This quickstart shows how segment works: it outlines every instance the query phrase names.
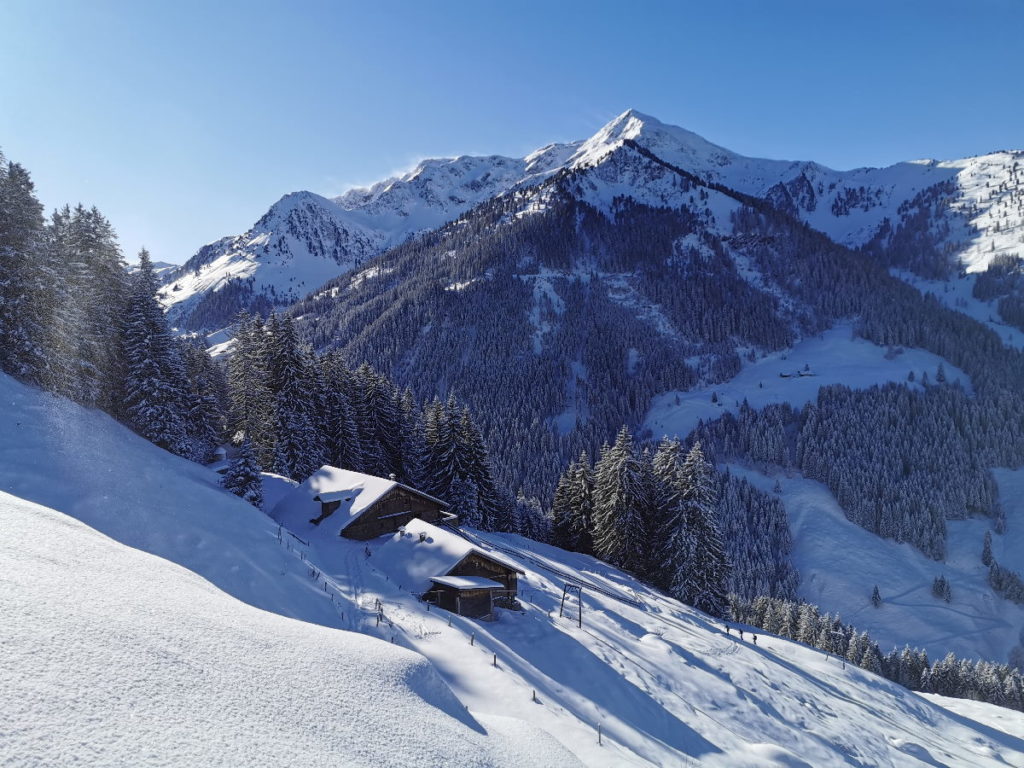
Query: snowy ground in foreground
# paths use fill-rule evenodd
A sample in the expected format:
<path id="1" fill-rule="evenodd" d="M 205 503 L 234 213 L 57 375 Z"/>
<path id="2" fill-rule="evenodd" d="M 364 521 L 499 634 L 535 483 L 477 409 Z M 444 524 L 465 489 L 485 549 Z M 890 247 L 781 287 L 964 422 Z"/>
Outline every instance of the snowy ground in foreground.
<path id="1" fill-rule="evenodd" d="M 474 718 L 453 695 L 430 664 L 420 656 L 367 637 L 289 619 L 250 607 L 175 564 L 126 547 L 55 511 L 0 493 L 0 561 L 4 578 L 0 579 L 0 764 L 26 766 L 102 765 L 191 766 L 509 766 L 565 766 L 574 758 L 539 729 L 493 717 Z"/>
<path id="2" fill-rule="evenodd" d="M 0 491 L 64 512 L 120 542 L 179 563 L 240 600 L 279 614 L 327 625 L 339 625 L 337 612 L 306 576 L 306 568 L 278 544 L 277 527 L 255 508 L 219 488 L 218 474 L 159 449 L 99 411 L 90 410 L 23 385 L 0 374 Z"/>
<path id="3" fill-rule="evenodd" d="M 980 560 L 983 534 L 992 522 L 982 519 L 948 522 L 948 553 L 946 563 L 931 560 L 910 545 L 885 540 L 847 520 L 836 499 L 823 484 L 799 476 L 769 475 L 730 464 L 728 469 L 769 493 L 778 479 L 794 540 L 793 561 L 801 576 L 800 596 L 874 636 L 884 651 L 906 644 L 925 648 L 934 661 L 952 650 L 959 656 L 984 658 L 1005 662 L 1024 624 L 1024 608 L 996 596 L 988 585 L 987 572 Z M 1024 489 L 1024 472 L 996 471 L 1007 512 L 1007 535 L 994 537 L 993 553 L 1010 567 L 1024 567 L 1024 499 L 1013 489 Z M 931 595 L 932 580 L 943 574 L 952 584 L 952 601 L 949 605 Z M 869 602 L 873 585 L 878 584 L 884 603 L 877 609 Z"/>
<path id="4" fill-rule="evenodd" d="M 802 341 L 789 350 L 773 353 L 752 363 L 747 362 L 737 376 L 727 382 L 684 392 L 667 392 L 653 398 L 643 425 L 656 435 L 688 435 L 701 420 L 708 421 L 718 418 L 726 412 L 736 412 L 744 399 L 754 408 L 759 409 L 771 404 L 788 403 L 797 406 L 816 400 L 819 388 L 833 384 L 842 384 L 854 388 L 864 388 L 888 382 L 906 382 L 909 373 L 913 371 L 918 382 L 925 371 L 933 382 L 940 363 L 945 367 L 948 382 L 959 381 L 970 392 L 971 384 L 968 375 L 929 351 L 905 347 L 895 348 L 896 353 L 853 335 L 852 325 L 840 324 L 818 336 Z M 809 365 L 812 376 L 783 378 L 780 374 L 796 374 Z M 710 402 L 716 392 L 718 403 Z"/>
<path id="5" fill-rule="evenodd" d="M 324 570 L 325 578 L 344 600 L 361 609 L 347 617 L 351 627 L 417 650 L 433 662 L 453 691 L 471 710 L 529 720 L 554 735 L 588 765 L 757 766 L 1024 766 L 1024 741 L 955 715 L 888 681 L 791 642 L 762 635 L 757 647 L 725 634 L 720 623 L 663 596 L 597 560 L 512 536 L 466 532 L 477 542 L 518 563 L 526 572 L 521 584 L 524 612 L 501 611 L 497 622 L 477 622 L 425 607 L 410 590 L 406 564 L 388 559 L 387 536 L 364 544 L 339 538 L 327 519 L 320 527 L 298 524 L 295 533 L 310 544 L 296 548 Z M 558 617 L 562 588 L 567 578 L 584 583 L 583 628 L 576 627 L 576 601 L 569 599 L 570 617 Z M 384 623 L 376 621 L 378 600 L 383 605 Z M 601 725 L 603 744 L 597 745 L 597 725 Z"/>

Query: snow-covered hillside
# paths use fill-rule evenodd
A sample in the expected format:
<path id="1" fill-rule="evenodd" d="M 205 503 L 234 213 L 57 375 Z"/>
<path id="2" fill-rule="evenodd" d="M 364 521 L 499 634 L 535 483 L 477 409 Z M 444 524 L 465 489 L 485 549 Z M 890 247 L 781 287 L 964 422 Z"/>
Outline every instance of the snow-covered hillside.
<path id="1" fill-rule="evenodd" d="M 571 766 L 574 758 L 552 738 L 524 723 L 496 717 L 475 718 L 452 694 L 430 663 L 413 653 L 367 637 L 286 618 L 249 607 L 177 565 L 120 544 L 60 512 L 0 492 L 0 559 L 4 576 L 0 583 L 0 689 L 0 764 L 24 766 L 85 765 L 192 766 L 511 766 Z M 143 509 L 127 513 L 152 526 L 162 525 Z M 183 536 L 202 536 L 195 522 L 180 522 Z"/>
<path id="2" fill-rule="evenodd" d="M 650 590 L 627 575 L 596 560 L 513 536 L 463 531 L 472 542 L 521 567 L 522 612 L 501 611 L 496 623 L 477 622 L 428 607 L 415 596 L 423 587 L 420 563 L 404 559 L 417 548 L 411 532 L 364 542 L 340 539 L 329 520 L 314 528 L 301 513 L 284 518 L 310 546 L 299 548 L 319 567 L 330 590 L 357 603 L 363 610 L 353 616 L 351 627 L 415 649 L 431 660 L 457 695 L 473 711 L 525 719 L 547 730 L 589 765 L 756 766 L 1024 766 L 1024 742 L 1017 736 L 1002 734 L 873 675 L 794 643 L 761 634 L 756 644 L 725 633 L 721 623 Z M 565 583 L 583 584 L 583 626 L 577 627 L 578 602 L 570 595 L 564 616 L 558 616 Z"/>
<path id="3" fill-rule="evenodd" d="M 548 145 L 522 158 L 492 156 L 428 159 L 407 173 L 327 199 L 306 191 L 284 196 L 246 233 L 207 244 L 181 268 L 166 274 L 162 298 L 174 324 L 207 331 L 220 327 L 241 307 L 264 309 L 288 305 L 333 278 L 415 234 L 436 228 L 495 196 L 533 185 L 558 173 L 607 166 L 580 195 L 599 205 L 621 195 L 644 203 L 680 207 L 692 201 L 689 190 L 680 191 L 676 179 L 662 169 L 621 163 L 620 149 L 634 143 L 662 161 L 711 183 L 764 199 L 842 243 L 854 247 L 866 244 L 885 226 L 896 228 L 910 219 L 923 216 L 934 246 L 958 257 L 969 271 L 983 270 L 997 254 L 1017 253 L 1024 219 L 1019 152 L 1002 152 L 960 160 L 907 162 L 888 167 L 836 171 L 813 162 L 748 158 L 713 144 L 695 134 L 629 109 L 585 141 Z M 543 199 L 530 199 L 525 210 L 542 210 Z M 720 225 L 728 224 L 727 210 L 716 217 Z"/>
<path id="4" fill-rule="evenodd" d="M 219 488 L 217 474 L 156 448 L 108 417 L 0 376 L 0 572 L 0 690 L 0 763 L 7 765 L 322 765 L 523 766 L 572 764 L 572 756 L 525 723 L 472 715 L 457 701 L 429 665 L 408 652 L 340 630 L 348 606 L 326 594 L 310 576 L 310 567 L 279 539 L 279 527 L 259 511 Z"/>
<path id="5" fill-rule="evenodd" d="M 471 541 L 522 567 L 522 612 L 502 611 L 496 623 L 477 622 L 430 609 L 417 599 L 415 576 L 388 536 L 365 543 L 341 539 L 326 523 L 316 530 L 300 516 L 288 521 L 304 544 L 259 512 L 216 488 L 214 474 L 155 449 L 104 416 L 4 379 L 0 379 L 3 424 L 0 430 L 0 559 L 5 577 L 0 583 L 0 686 L 0 761 L 16 765 L 89 764 L 184 765 L 572 765 L 574 755 L 585 765 L 776 766 L 1024 766 L 1024 741 L 987 725 L 996 715 L 955 713 L 893 684 L 794 643 L 762 635 L 755 645 L 723 632 L 722 624 L 654 592 L 632 578 L 596 560 L 511 536 L 465 532 Z M 583 584 L 583 627 L 576 627 L 572 597 L 565 618 L 557 615 L 565 582 Z"/>
<path id="6" fill-rule="evenodd" d="M 949 521 L 949 551 L 944 562 L 935 562 L 908 544 L 882 539 L 847 520 L 836 499 L 823 484 L 795 475 L 765 474 L 732 464 L 730 471 L 769 493 L 778 483 L 793 535 L 793 565 L 801 572 L 800 597 L 870 634 L 886 650 L 908 644 L 925 649 L 934 661 L 951 651 L 961 657 L 992 659 L 1005 663 L 1012 648 L 1019 643 L 1024 621 L 1024 608 L 996 596 L 988 584 L 987 571 L 980 558 L 984 532 L 991 528 L 991 520 Z M 1013 569 L 1024 567 L 1024 550 L 1019 547 L 1024 534 L 1024 509 L 1020 502 L 1021 472 L 998 472 L 1001 496 L 1007 509 L 1007 534 L 994 537 L 993 548 L 1000 560 Z M 933 579 L 941 575 L 951 584 L 952 598 L 949 604 L 931 594 Z M 871 590 L 878 585 L 883 602 L 878 609 L 870 602 Z"/>

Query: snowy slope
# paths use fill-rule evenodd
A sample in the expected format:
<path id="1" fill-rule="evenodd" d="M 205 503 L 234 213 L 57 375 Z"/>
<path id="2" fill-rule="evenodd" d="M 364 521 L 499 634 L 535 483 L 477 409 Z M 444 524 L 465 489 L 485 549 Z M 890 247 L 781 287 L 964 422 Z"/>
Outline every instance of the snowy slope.
<path id="1" fill-rule="evenodd" d="M 759 409 L 771 404 L 786 403 L 799 407 L 816 400 L 821 387 L 839 383 L 859 389 L 894 381 L 919 389 L 922 372 L 934 379 L 939 365 L 943 365 L 949 382 L 958 382 L 970 393 L 971 387 L 970 377 L 935 354 L 920 349 L 902 348 L 886 349 L 854 335 L 852 324 L 839 324 L 818 336 L 803 340 L 791 349 L 765 355 L 753 362 L 746 361 L 740 373 L 728 381 L 698 389 L 666 392 L 654 398 L 644 421 L 644 426 L 656 436 L 667 435 L 685 437 L 702 421 L 713 421 L 726 412 L 736 413 L 745 399 L 752 408 Z M 906 380 L 912 371 L 918 383 L 912 385 Z"/>
<path id="2" fill-rule="evenodd" d="M 430 659 L 457 696 L 475 712 L 517 717 L 534 723 L 560 740 L 588 765 L 761 766 L 1024 766 L 1024 740 L 959 716 L 885 680 L 788 641 L 761 635 L 757 647 L 725 634 L 720 623 L 656 593 L 625 574 L 593 559 L 511 536 L 464 531 L 474 543 L 512 561 L 527 573 L 519 582 L 524 612 L 500 611 L 498 622 L 476 622 L 427 607 L 415 597 L 420 584 L 418 565 L 389 556 L 416 548 L 393 545 L 389 536 L 364 543 L 344 540 L 327 524 L 315 528 L 297 513 L 287 520 L 309 544 L 304 554 L 321 568 L 328 587 L 362 606 L 351 627 L 414 649 Z M 583 628 L 576 626 L 577 601 L 568 600 L 569 617 L 558 617 L 565 582 L 583 583 Z"/>
<path id="3" fill-rule="evenodd" d="M 121 543 L 173 561 L 194 572 L 237 599 L 266 610 L 331 627 L 340 623 L 333 605 L 309 581 L 305 568 L 277 542 L 277 529 L 262 513 L 218 487 L 218 474 L 161 450 L 105 415 L 20 384 L 0 374 L 0 491 L 66 513 Z"/>
<path id="4" fill-rule="evenodd" d="M 589 171 L 576 192 L 584 199 L 606 209 L 613 197 L 626 196 L 647 204 L 678 207 L 692 203 L 692 194 L 669 169 L 627 157 L 626 144 L 635 144 L 670 166 L 681 169 L 705 181 L 767 200 L 845 245 L 858 247 L 873 239 L 886 222 L 894 227 L 914 216 L 925 215 L 933 242 L 957 256 L 969 271 L 983 270 L 996 254 L 1018 252 L 1024 227 L 1024 197 L 1019 152 L 1002 152 L 960 160 L 907 162 L 888 167 L 836 171 L 813 162 L 748 158 L 713 144 L 695 134 L 629 109 L 584 141 L 546 146 L 522 158 L 471 156 L 425 160 L 410 171 L 329 200 L 306 191 L 284 196 L 246 233 L 207 244 L 182 267 L 167 274 L 162 297 L 173 323 L 191 329 L 219 329 L 241 307 L 285 306 L 372 257 L 418 233 L 435 229 L 483 202 L 514 189 L 528 188 L 563 171 Z M 715 196 L 700 206 L 712 208 L 709 226 L 724 227 L 736 202 Z M 524 203 L 524 213 L 545 210 L 543 189 Z M 938 185 L 947 185 L 939 195 L 926 194 Z"/>
<path id="5" fill-rule="evenodd" d="M 926 649 L 933 661 L 952 651 L 962 657 L 991 659 L 1005 664 L 1024 624 L 1024 608 L 996 596 L 987 583 L 987 570 L 980 561 L 983 534 L 992 522 L 979 520 L 948 521 L 948 551 L 945 563 L 931 560 L 909 544 L 883 539 L 847 520 L 836 499 L 823 484 L 798 476 L 768 475 L 731 464 L 730 471 L 769 493 L 778 481 L 793 536 L 792 560 L 801 575 L 799 596 L 869 633 L 885 651 L 908 644 Z M 1019 549 L 1024 530 L 1024 508 L 1018 496 L 1022 472 L 997 472 L 1002 499 L 1007 505 L 1007 535 L 994 537 L 993 550 L 997 558 L 1013 569 L 1024 566 L 1024 550 Z M 942 575 L 952 584 L 952 602 L 947 604 L 931 595 L 933 578 Z M 876 583 L 884 602 L 876 609 L 869 599 Z"/>
<path id="6" fill-rule="evenodd" d="M 573 757 L 538 729 L 494 717 L 474 718 L 452 694 L 431 665 L 420 656 L 367 637 L 292 620 L 246 606 L 180 566 L 119 544 L 62 513 L 0 493 L 0 562 L 4 571 L 0 586 L 0 763 L 5 765 L 262 766 L 561 766 L 574 764 Z"/>

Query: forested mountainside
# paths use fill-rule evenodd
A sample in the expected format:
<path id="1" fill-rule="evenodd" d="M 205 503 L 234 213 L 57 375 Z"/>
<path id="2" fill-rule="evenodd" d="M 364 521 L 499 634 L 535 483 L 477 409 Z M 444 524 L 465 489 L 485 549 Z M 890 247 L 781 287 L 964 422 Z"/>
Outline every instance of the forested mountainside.
<path id="1" fill-rule="evenodd" d="M 948 522 L 979 516 L 998 534 L 1005 526 L 1003 508 L 990 468 L 1024 463 L 1024 356 L 996 331 L 908 283 L 894 265 L 928 274 L 962 274 L 962 269 L 931 225 L 906 223 L 888 246 L 877 236 L 857 251 L 841 245 L 775 204 L 696 176 L 628 138 L 591 163 L 489 201 L 435 231 L 410 240 L 326 285 L 292 309 L 303 338 L 352 360 L 369 360 L 375 367 L 425 394 L 454 392 L 477 413 L 503 485 L 549 500 L 562 469 L 583 451 L 595 459 L 622 423 L 637 426 L 641 440 L 663 435 L 651 415 L 652 403 L 700 389 L 719 407 L 688 439 L 701 439 L 719 461 L 736 461 L 821 481 L 834 495 L 849 520 L 882 537 L 911 544 L 936 562 L 948 555 Z M 890 361 L 930 354 L 935 367 L 907 370 L 899 377 L 832 384 L 804 398 L 752 407 L 741 401 L 765 388 L 764 380 L 733 388 L 742 373 L 841 323 Z M 738 543 L 730 586 L 739 593 L 793 594 L 788 568 L 761 554 L 786 536 L 767 535 Z M 996 302 L 977 288 L 1013 293 L 1017 264 L 1004 255 L 973 280 L 975 294 L 998 317 Z M 725 488 L 723 520 L 749 520 L 773 500 Z M 989 577 L 996 592 L 1015 601 L 1021 577 L 996 563 Z M 898 249 L 915 237 L 935 248 L 915 259 Z M 732 391 L 736 400 L 723 410 L 715 386 Z M 796 360 L 786 376 L 816 375 Z M 824 368 L 841 360 L 842 352 L 813 361 Z"/>
<path id="2" fill-rule="evenodd" d="M 1000 399 L 1015 396 L 1021 354 L 1003 346 L 994 333 L 889 275 L 880 263 L 847 249 L 769 205 L 723 188 L 712 188 L 628 143 L 593 168 L 566 172 L 536 188 L 498 198 L 437 231 L 391 250 L 361 270 L 333 281 L 294 308 L 304 334 L 318 348 L 340 348 L 346 357 L 368 360 L 403 384 L 415 382 L 423 391 L 456 391 L 478 411 L 506 482 L 539 494 L 552 487 L 561 463 L 585 449 L 593 454 L 623 423 L 640 424 L 655 394 L 729 380 L 749 361 L 824 330 L 841 318 L 857 317 L 859 334 L 881 345 L 918 347 L 932 351 L 971 374 L 977 392 L 941 395 L 963 399 L 965 409 L 985 406 L 1000 415 L 978 427 L 993 461 L 975 451 L 956 454 L 982 466 L 1016 461 L 1020 450 L 1015 428 L 1021 418 Z M 642 177 L 650 204 L 672 195 L 686 202 L 674 210 L 612 195 L 623 179 Z M 996 515 L 990 493 L 979 490 L 977 510 Z M 935 472 L 938 487 L 960 482 L 949 475 Z"/>
<path id="3" fill-rule="evenodd" d="M 1002 152 L 954 161 L 915 161 L 887 167 L 836 171 L 815 163 L 748 158 L 711 143 L 692 133 L 629 109 L 585 141 L 548 145 L 523 158 L 489 156 L 426 160 L 407 173 L 329 199 L 304 191 L 284 196 L 245 234 L 223 238 L 202 248 L 180 268 L 166 273 L 162 298 L 173 324 L 192 331 L 223 328 L 240 309 L 265 314 L 284 307 L 333 278 L 414 235 L 435 229 L 496 196 L 532 187 L 559 173 L 600 165 L 628 143 L 706 182 L 759 198 L 850 247 L 863 247 L 885 263 L 911 268 L 928 277 L 947 277 L 961 268 L 982 272 L 995 257 L 1018 250 L 1022 219 L 1021 152 Z M 620 178 L 614 193 L 675 208 L 681 203 L 670 190 L 649 189 L 650 178 Z"/>

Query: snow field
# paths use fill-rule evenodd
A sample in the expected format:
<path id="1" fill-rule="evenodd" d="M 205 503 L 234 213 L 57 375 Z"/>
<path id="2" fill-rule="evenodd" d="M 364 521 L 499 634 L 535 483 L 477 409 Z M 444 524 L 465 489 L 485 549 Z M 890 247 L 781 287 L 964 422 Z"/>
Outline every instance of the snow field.
<path id="1" fill-rule="evenodd" d="M 721 623 L 668 599 L 600 561 L 513 536 L 464 531 L 471 541 L 515 562 L 527 572 L 519 583 L 524 612 L 501 611 L 497 622 L 477 622 L 427 607 L 408 586 L 416 583 L 417 566 L 389 558 L 388 537 L 357 543 L 311 527 L 295 533 L 310 545 L 303 553 L 360 608 L 351 627 L 418 651 L 429 659 L 461 701 L 475 713 L 509 716 L 533 723 L 558 739 L 587 765 L 800 766 L 880 765 L 913 766 L 940 764 L 955 766 L 1024 765 L 1024 742 L 948 715 L 941 708 L 881 678 L 789 641 L 762 635 L 757 646 L 724 633 Z M 583 584 L 583 628 L 576 627 L 577 602 L 569 597 L 566 617 L 558 617 L 565 581 Z"/>
<path id="2" fill-rule="evenodd" d="M 727 465 L 730 471 L 770 494 L 778 481 L 793 536 L 792 560 L 801 575 L 799 595 L 825 612 L 838 613 L 845 622 L 869 633 L 884 653 L 906 644 L 926 649 L 933 663 L 951 651 L 960 656 L 1005 662 L 1024 625 L 1024 608 L 996 596 L 988 585 L 987 570 L 980 561 L 982 538 L 992 521 L 985 520 L 948 521 L 948 552 L 946 563 L 933 561 L 909 544 L 882 539 L 848 520 L 825 485 L 798 475 L 768 474 L 735 465 Z M 1015 500 L 1007 505 L 1007 535 L 993 537 L 993 552 L 1008 568 L 1024 567 L 1024 547 L 1018 548 L 1024 537 L 1024 507 L 1021 497 L 1006 493 L 1024 485 L 1024 472 L 996 471 L 1002 497 Z M 942 575 L 952 584 L 952 601 L 949 605 L 931 594 L 933 578 Z M 876 583 L 884 600 L 881 608 L 875 608 L 869 598 Z"/>
<path id="3" fill-rule="evenodd" d="M 523 724 L 492 718 L 480 723 L 461 705 L 425 658 L 367 637 L 289 619 L 245 605 L 178 565 L 125 546 L 58 512 L 0 492 L 0 559 L 5 577 L 0 583 L 0 689 L 0 764 L 16 766 L 88 765 L 203 766 L 560 766 L 573 764 L 572 756 L 546 735 Z"/>
<path id="4" fill-rule="evenodd" d="M 948 382 L 958 382 L 971 392 L 970 377 L 940 357 L 924 350 L 909 348 L 888 349 L 854 336 L 852 324 L 839 324 L 818 336 L 802 340 L 791 349 L 770 354 L 751 362 L 745 362 L 741 371 L 728 381 L 684 392 L 669 391 L 653 398 L 643 424 L 655 435 L 688 435 L 700 422 L 717 419 L 727 412 L 736 413 L 744 399 L 756 410 L 771 404 L 787 403 L 798 407 L 816 400 L 820 387 L 841 384 L 854 388 L 864 388 L 889 382 L 907 383 L 908 374 L 913 371 L 919 388 L 922 373 L 927 372 L 930 381 L 934 381 L 938 366 L 942 363 Z M 712 395 L 717 395 L 718 403 L 711 402 Z M 809 365 L 808 375 L 800 376 Z"/>

